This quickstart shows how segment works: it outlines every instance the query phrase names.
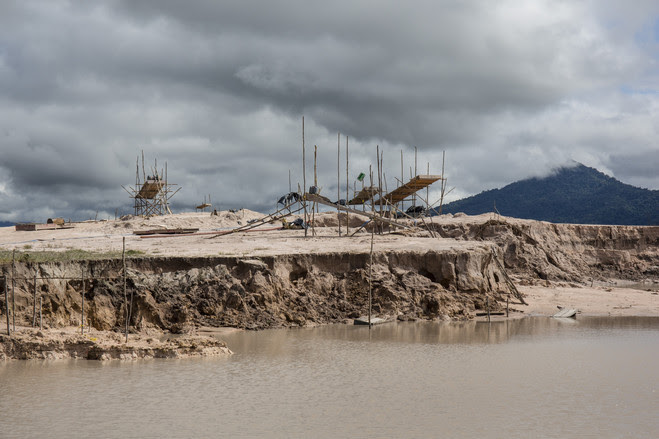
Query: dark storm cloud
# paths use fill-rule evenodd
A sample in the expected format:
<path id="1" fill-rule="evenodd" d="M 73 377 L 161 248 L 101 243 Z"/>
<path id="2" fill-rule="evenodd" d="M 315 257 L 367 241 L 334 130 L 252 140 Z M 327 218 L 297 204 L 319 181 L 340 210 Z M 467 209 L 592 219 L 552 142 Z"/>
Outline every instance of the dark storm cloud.
<path id="1" fill-rule="evenodd" d="M 413 146 L 419 146 L 420 164 L 430 162 L 434 173 L 441 167 L 441 150 L 447 150 L 449 175 L 457 197 L 540 174 L 575 158 L 617 176 L 658 188 L 659 180 L 639 164 L 656 155 L 658 109 L 657 42 L 652 30 L 658 13 L 654 2 L 638 2 L 632 12 L 623 2 L 412 1 L 326 2 L 312 5 L 307 2 L 129 1 L 110 0 L 102 2 L 8 1 L 0 7 L 0 219 L 36 219 L 64 211 L 77 217 L 130 212 L 130 201 L 120 187 L 134 182 L 136 156 L 144 149 L 148 164 L 169 162 L 169 177 L 183 188 L 173 202 L 176 209 L 190 209 L 209 193 L 224 206 L 266 209 L 288 188 L 289 169 L 294 187 L 301 181 L 301 116 L 305 114 L 307 146 L 319 145 L 320 177 L 326 190 L 336 191 L 336 131 L 350 135 L 352 172 L 367 170 L 377 143 L 385 151 L 387 175 L 400 175 L 398 159 L 402 148 L 408 167 Z"/>

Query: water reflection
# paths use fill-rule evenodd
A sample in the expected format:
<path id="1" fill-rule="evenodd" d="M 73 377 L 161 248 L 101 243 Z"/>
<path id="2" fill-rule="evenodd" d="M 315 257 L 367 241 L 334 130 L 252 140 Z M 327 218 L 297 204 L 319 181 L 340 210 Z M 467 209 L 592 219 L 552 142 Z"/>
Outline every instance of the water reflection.
<path id="1" fill-rule="evenodd" d="M 659 427 L 659 318 L 579 318 L 575 321 L 538 317 L 504 321 L 448 323 L 410 322 L 381 325 L 371 328 L 348 325 L 335 325 L 303 329 L 235 332 L 222 336 L 236 353 L 233 357 L 196 360 L 154 360 L 130 362 L 56 361 L 9 362 L 0 368 L 0 437 L 224 437 L 655 437 Z"/>
<path id="2" fill-rule="evenodd" d="M 469 345 L 505 343 L 515 339 L 526 340 L 544 336 L 561 337 L 571 337 L 575 332 L 585 334 L 600 331 L 625 330 L 659 330 L 659 317 L 579 317 L 575 319 L 558 319 L 546 317 L 527 318 L 491 321 L 441 322 L 395 322 L 374 326 L 370 329 L 364 326 L 342 325 L 329 325 L 312 328 L 282 329 L 251 332 L 237 332 L 221 336 L 235 353 L 259 352 L 265 355 L 291 355 L 294 348 L 290 340 L 341 340 L 353 342 L 422 343 L 431 344 L 448 344 Z"/>

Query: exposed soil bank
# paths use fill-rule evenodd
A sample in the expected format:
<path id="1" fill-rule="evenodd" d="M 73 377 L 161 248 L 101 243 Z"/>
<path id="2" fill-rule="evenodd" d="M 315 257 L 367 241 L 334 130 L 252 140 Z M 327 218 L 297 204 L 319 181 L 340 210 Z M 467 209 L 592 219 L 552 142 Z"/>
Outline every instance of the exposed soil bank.
<path id="1" fill-rule="evenodd" d="M 188 332 L 195 326 L 229 326 L 252 329 L 338 322 L 361 315 L 367 309 L 370 255 L 366 253 L 327 253 L 308 255 L 284 255 L 253 258 L 224 257 L 180 258 L 171 257 L 130 259 L 128 267 L 127 294 L 132 300 L 131 327 L 139 331 L 151 329 L 166 330 L 176 333 Z M 373 312 L 403 318 L 468 319 L 477 308 L 482 310 L 489 295 L 494 307 L 510 291 L 499 268 L 493 261 L 492 244 L 474 244 L 444 251 L 406 252 L 374 252 L 372 269 Z M 39 277 L 52 279 L 38 282 L 39 295 L 43 298 L 43 313 L 45 325 L 52 327 L 79 325 L 82 311 L 81 274 L 83 264 L 88 268 L 85 290 L 85 324 L 99 330 L 121 329 L 125 324 L 123 285 L 120 260 L 44 263 L 16 263 L 16 316 L 18 324 L 29 325 L 32 319 L 33 272 L 38 271 Z"/>
<path id="2" fill-rule="evenodd" d="M 353 238 L 337 238 L 337 214 L 322 214 L 317 217 L 317 236 L 303 239 L 303 231 L 264 231 L 209 239 L 209 235 L 146 239 L 130 237 L 129 249 L 145 253 L 140 258 L 128 258 L 127 297 L 132 306 L 130 325 L 133 332 L 163 331 L 188 334 L 200 326 L 218 327 L 225 326 L 252 329 L 312 325 L 345 321 L 366 313 L 370 278 L 374 313 L 402 319 L 470 319 L 489 302 L 492 311 L 501 310 L 512 291 L 505 274 L 528 296 L 531 307 L 516 305 L 517 310 L 550 313 L 556 305 L 573 306 L 561 297 L 547 297 L 553 291 L 571 291 L 575 304 L 588 305 L 578 294 L 596 301 L 620 293 L 608 286 L 621 280 L 653 286 L 659 284 L 659 227 L 591 226 L 548 223 L 482 215 L 477 217 L 449 216 L 435 217 L 428 226 L 440 237 L 431 237 L 429 230 L 418 228 L 404 235 L 376 235 L 372 266 L 369 253 L 370 234 L 359 234 Z M 33 279 L 36 272 L 38 296 L 43 298 L 43 324 L 50 329 L 80 325 L 82 305 L 82 273 L 85 269 L 85 325 L 100 331 L 123 331 L 126 318 L 121 259 L 109 259 L 36 263 L 25 257 L 16 262 L 16 324 L 26 326 L 32 325 Z M 43 237 L 30 243 L 30 251 L 72 249 L 71 245 L 90 251 L 110 248 L 115 251 L 126 228 L 144 227 L 120 221 L 78 225 L 69 239 L 65 231 L 22 234 L 0 230 L 0 247 L 17 249 L 24 236 Z M 615 315 L 617 310 L 629 309 L 642 315 L 659 314 L 658 296 L 650 293 L 632 296 L 633 305 L 617 299 L 613 305 L 596 310 Z M 157 219 L 165 226 L 194 227 L 195 219 L 188 214 Z M 11 275 L 11 263 L 1 265 L 2 274 Z M 362 219 L 353 215 L 353 229 Z M 0 297 L 0 305 L 4 314 L 4 297 Z M 101 227 L 105 236 L 93 227 Z"/>

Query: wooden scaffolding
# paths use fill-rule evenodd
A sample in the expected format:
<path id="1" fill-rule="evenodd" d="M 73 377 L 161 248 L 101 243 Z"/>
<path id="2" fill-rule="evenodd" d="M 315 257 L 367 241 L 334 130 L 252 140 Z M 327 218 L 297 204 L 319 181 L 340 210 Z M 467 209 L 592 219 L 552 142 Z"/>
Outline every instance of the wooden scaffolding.
<path id="1" fill-rule="evenodd" d="M 138 216 L 151 216 L 168 214 L 172 213 L 169 205 L 169 201 L 181 188 L 174 189 L 173 187 L 178 185 L 168 183 L 167 172 L 167 163 L 165 163 L 165 167 L 159 170 L 157 166 L 157 159 L 154 163 L 149 175 L 147 175 L 144 163 L 144 153 L 142 152 L 141 170 L 140 167 L 139 156 L 136 161 L 136 178 L 134 187 L 130 186 L 127 188 L 122 186 L 134 201 L 134 215 Z"/>

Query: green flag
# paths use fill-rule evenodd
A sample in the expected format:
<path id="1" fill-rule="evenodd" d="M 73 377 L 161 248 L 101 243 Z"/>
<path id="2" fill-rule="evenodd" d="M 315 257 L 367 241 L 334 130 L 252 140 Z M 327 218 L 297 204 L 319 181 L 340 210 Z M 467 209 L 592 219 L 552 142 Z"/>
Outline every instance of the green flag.
<path id="1" fill-rule="evenodd" d="M 362 181 L 364 180 L 365 176 L 365 174 L 364 173 L 360 173 L 358 177 L 357 176 L 357 180 L 361 182 Z"/>

